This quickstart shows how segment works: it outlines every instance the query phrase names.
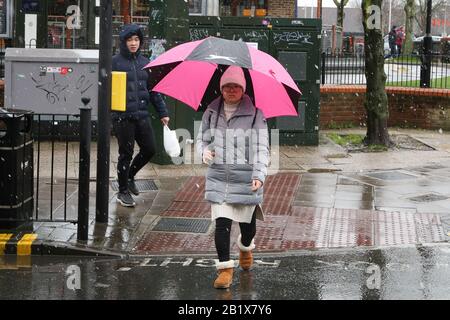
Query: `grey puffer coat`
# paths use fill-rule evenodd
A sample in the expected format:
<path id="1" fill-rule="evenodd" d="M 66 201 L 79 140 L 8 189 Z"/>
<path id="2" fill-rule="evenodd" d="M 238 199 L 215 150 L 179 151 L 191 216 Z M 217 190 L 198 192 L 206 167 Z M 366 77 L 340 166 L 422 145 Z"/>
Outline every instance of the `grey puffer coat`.
<path id="1" fill-rule="evenodd" d="M 264 183 L 267 173 L 267 168 L 269 160 L 269 144 L 267 123 L 261 111 L 256 109 L 248 96 L 244 95 L 236 111 L 227 122 L 223 109 L 222 97 L 217 98 L 209 105 L 204 114 L 196 143 L 198 152 L 201 156 L 207 147 L 215 151 L 214 161 L 208 168 L 206 176 L 205 199 L 214 203 L 221 203 L 253 205 L 261 204 L 263 200 L 263 187 L 256 192 L 252 192 L 252 180 L 257 179 Z M 217 119 L 219 109 L 221 113 Z"/>

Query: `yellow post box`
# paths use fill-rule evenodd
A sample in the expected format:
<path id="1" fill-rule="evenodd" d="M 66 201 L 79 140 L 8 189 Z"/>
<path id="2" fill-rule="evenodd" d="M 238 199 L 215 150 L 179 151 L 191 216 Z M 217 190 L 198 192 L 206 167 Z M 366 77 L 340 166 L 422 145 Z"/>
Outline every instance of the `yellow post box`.
<path id="1" fill-rule="evenodd" d="M 111 90 L 112 94 L 111 101 L 111 110 L 116 111 L 122 111 L 122 112 L 126 111 L 126 100 L 127 78 L 127 73 L 123 72 L 113 71 L 112 74 L 112 85 Z"/>

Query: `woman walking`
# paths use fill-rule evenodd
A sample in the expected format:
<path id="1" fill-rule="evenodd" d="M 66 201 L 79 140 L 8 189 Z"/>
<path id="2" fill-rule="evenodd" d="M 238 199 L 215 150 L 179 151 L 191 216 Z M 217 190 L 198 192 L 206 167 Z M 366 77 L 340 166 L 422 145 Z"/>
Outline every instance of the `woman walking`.
<path id="1" fill-rule="evenodd" d="M 214 288 L 229 288 L 232 283 L 234 266 L 234 260 L 230 260 L 230 234 L 233 221 L 238 221 L 241 233 L 237 239 L 237 243 L 240 250 L 239 263 L 243 270 L 249 270 L 253 263 L 253 256 L 252 251 L 255 247 L 256 223 L 257 218 L 263 220 L 261 205 L 263 200 L 263 186 L 267 172 L 269 155 L 267 123 L 261 111 L 255 108 L 249 96 L 245 94 L 246 82 L 242 67 L 230 66 L 221 77 L 220 84 L 221 95 L 210 104 L 203 115 L 202 123 L 197 141 L 198 152 L 202 155 L 203 162 L 209 165 L 206 175 L 205 197 L 211 204 L 211 214 L 216 223 L 215 234 L 215 244 L 218 256 L 216 267 L 218 271 L 218 276 L 214 283 Z"/>

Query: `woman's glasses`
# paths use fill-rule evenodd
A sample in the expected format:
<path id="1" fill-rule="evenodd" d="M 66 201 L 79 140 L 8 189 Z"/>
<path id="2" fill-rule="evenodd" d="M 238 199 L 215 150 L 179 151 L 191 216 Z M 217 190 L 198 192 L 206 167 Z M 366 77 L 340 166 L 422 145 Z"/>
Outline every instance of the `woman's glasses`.
<path id="1" fill-rule="evenodd" d="M 228 92 L 232 91 L 236 91 L 240 89 L 242 89 L 241 86 L 233 84 L 228 84 L 224 86 L 223 85 L 223 90 Z"/>

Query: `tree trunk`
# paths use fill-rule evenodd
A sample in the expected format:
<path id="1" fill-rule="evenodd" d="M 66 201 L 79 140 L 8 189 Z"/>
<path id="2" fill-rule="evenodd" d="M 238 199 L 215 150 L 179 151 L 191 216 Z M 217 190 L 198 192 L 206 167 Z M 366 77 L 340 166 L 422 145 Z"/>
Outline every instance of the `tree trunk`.
<path id="1" fill-rule="evenodd" d="M 347 5 L 349 0 L 333 0 L 335 4 L 337 7 L 337 26 L 340 26 L 342 29 L 342 33 L 343 31 L 344 23 L 344 19 L 345 15 L 344 12 L 344 7 Z"/>
<path id="2" fill-rule="evenodd" d="M 405 6 L 404 9 L 406 18 L 405 29 L 405 42 L 402 50 L 404 54 L 412 54 L 413 48 L 413 25 L 415 13 L 415 0 L 406 0 Z"/>
<path id="3" fill-rule="evenodd" d="M 393 144 L 389 136 L 387 125 L 388 116 L 388 102 L 385 90 L 386 75 L 384 71 L 384 56 L 383 52 L 384 48 L 381 26 L 381 4 L 382 0 L 363 0 L 362 4 L 363 18 L 363 22 L 365 37 L 365 63 L 366 67 L 365 72 L 367 84 L 366 88 L 365 107 L 367 114 L 367 133 L 364 142 L 368 145 L 384 145 L 388 147 Z M 373 8 L 379 8 L 378 12 L 373 10 Z"/>

